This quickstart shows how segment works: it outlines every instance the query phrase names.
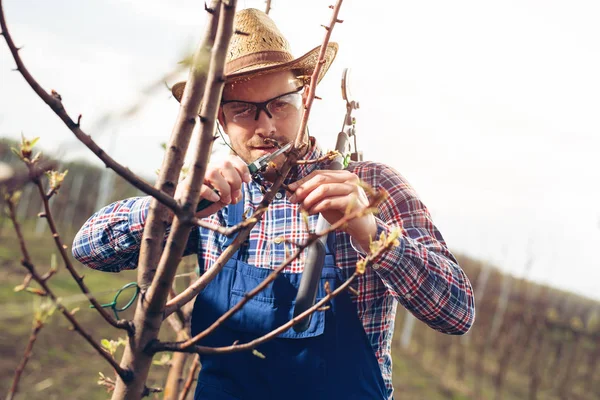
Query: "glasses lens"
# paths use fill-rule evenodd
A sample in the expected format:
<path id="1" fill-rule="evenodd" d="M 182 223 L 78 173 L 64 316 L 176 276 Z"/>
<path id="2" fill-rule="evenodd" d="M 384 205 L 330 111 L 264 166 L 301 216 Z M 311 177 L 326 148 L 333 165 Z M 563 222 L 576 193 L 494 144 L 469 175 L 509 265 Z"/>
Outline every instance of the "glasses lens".
<path id="1" fill-rule="evenodd" d="M 238 123 L 242 123 L 246 122 L 253 121 L 255 116 L 256 110 L 256 106 L 252 104 L 244 102 L 230 102 L 223 105 L 223 111 L 227 120 L 232 121 Z"/>
<path id="2" fill-rule="evenodd" d="M 286 118 L 299 110 L 300 110 L 301 104 L 302 95 L 299 93 L 290 93 L 272 100 L 266 106 L 269 111 L 275 119 L 282 119 Z"/>

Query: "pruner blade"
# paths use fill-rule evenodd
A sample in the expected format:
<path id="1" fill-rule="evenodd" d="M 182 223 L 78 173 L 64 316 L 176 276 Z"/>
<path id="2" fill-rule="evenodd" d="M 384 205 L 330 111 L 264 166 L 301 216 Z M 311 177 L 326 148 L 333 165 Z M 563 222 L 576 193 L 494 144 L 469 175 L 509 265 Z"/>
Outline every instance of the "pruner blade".
<path id="1" fill-rule="evenodd" d="M 269 163 L 271 161 L 275 158 L 289 149 L 292 145 L 292 143 L 288 143 L 272 153 L 262 156 L 253 162 L 248 164 L 248 168 L 252 176 L 254 176 L 263 170 Z"/>
<path id="2" fill-rule="evenodd" d="M 292 145 L 292 143 L 289 143 L 272 153 L 267 154 L 248 164 L 247 166 L 251 175 L 256 180 L 258 175 L 264 170 L 271 160 L 288 150 Z M 204 198 L 197 204 L 196 213 L 208 207 L 215 203 Z M 213 189 L 215 193 L 219 194 L 217 190 Z"/>

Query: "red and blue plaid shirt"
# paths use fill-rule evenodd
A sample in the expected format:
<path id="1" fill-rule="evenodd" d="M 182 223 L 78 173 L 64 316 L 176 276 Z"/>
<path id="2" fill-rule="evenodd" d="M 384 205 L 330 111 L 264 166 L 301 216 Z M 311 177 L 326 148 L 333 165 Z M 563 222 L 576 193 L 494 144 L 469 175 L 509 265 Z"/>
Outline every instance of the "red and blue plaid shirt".
<path id="1" fill-rule="evenodd" d="M 450 334 L 463 334 L 468 331 L 474 320 L 475 313 L 472 287 L 467 277 L 447 247 L 442 236 L 432 221 L 430 214 L 413 189 L 400 174 L 388 166 L 372 162 L 354 162 L 347 168 L 373 188 L 387 192 L 388 197 L 379 207 L 376 217 L 378 233 L 401 229 L 400 245 L 382 254 L 353 285 L 357 294 L 352 295 L 360 318 L 377 358 L 391 399 L 393 390 L 391 346 L 396 310 L 398 302 L 433 329 Z M 143 230 L 150 203 L 150 197 L 136 197 L 116 202 L 95 213 L 78 232 L 73 245 L 73 256 L 91 269 L 114 272 L 136 268 Z M 264 268 L 273 269 L 282 263 L 290 252 L 290 243 L 301 243 L 308 238 L 305 222 L 299 210 L 299 205 L 290 203 L 281 191 L 275 198 L 262 218 L 255 226 L 239 252 L 240 260 Z M 185 254 L 198 253 L 202 271 L 208 269 L 219 256 L 223 236 L 210 230 L 200 228 L 191 233 Z M 357 261 L 364 256 L 354 246 L 345 232 L 335 232 L 335 261 L 348 278 L 354 272 Z M 253 212 L 264 197 L 257 183 L 244 184 L 244 210 Z M 290 182 L 305 176 L 318 167 L 315 163 L 295 166 L 286 180 Z M 204 220 L 225 227 L 227 219 L 227 207 Z M 305 254 L 301 254 L 284 272 L 302 272 Z M 316 159 L 323 154 L 315 144 L 304 159 Z M 311 229 L 316 226 L 317 216 L 310 216 Z"/>

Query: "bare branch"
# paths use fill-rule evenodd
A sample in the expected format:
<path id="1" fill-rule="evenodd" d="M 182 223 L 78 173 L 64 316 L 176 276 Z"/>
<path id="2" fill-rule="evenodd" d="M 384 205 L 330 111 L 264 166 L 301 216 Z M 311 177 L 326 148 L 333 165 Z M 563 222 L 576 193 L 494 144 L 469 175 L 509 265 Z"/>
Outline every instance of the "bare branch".
<path id="1" fill-rule="evenodd" d="M 51 170 L 56 167 L 56 163 L 51 161 L 44 160 L 36 163 L 34 167 L 21 171 L 14 171 L 12 167 L 4 163 L 0 163 L 0 186 L 4 186 L 7 192 L 12 192 L 18 190 L 33 179 L 42 175 L 47 171 Z"/>
<path id="2" fill-rule="evenodd" d="M 334 150 L 330 151 L 324 155 L 316 159 L 304 160 L 298 160 L 296 161 L 296 165 L 318 164 L 326 161 L 330 161 L 335 159 L 337 157 L 344 156 L 337 151 L 337 150 Z"/>
<path id="3" fill-rule="evenodd" d="M 202 124 L 199 144 L 196 148 L 193 158 L 193 167 L 190 174 L 190 183 L 183 192 L 181 201 L 184 210 L 189 210 L 190 218 L 194 213 L 200 197 L 200 191 L 204 178 L 212 146 L 217 112 L 224 84 L 222 78 L 224 71 L 225 58 L 233 30 L 234 10 L 229 10 L 227 5 L 223 3 L 219 23 L 219 28 L 208 78 L 208 83 L 204 97 L 201 114 L 207 119 Z M 153 282 L 148 292 L 149 310 L 154 311 L 163 310 L 168 295 L 161 287 L 167 284 L 172 285 L 177 266 L 182 256 L 185 244 L 192 224 L 179 217 L 175 217 L 165 250 L 158 267 L 156 278 Z"/>
<path id="4" fill-rule="evenodd" d="M 12 222 L 19 241 L 23 257 L 21 262 L 35 281 L 41 286 L 46 296 L 51 299 L 53 303 L 57 308 L 67 319 L 71 324 L 74 330 L 78 332 L 115 370 L 120 377 L 125 381 L 131 380 L 132 376 L 131 372 L 126 370 L 119 366 L 115 359 L 98 344 L 93 339 L 89 333 L 77 322 L 72 313 L 63 306 L 50 288 L 47 283 L 37 272 L 30 258 L 26 247 L 24 238 L 19 224 L 16 218 L 16 212 L 14 203 L 10 198 L 6 200 L 9 210 L 9 217 Z"/>
<path id="5" fill-rule="evenodd" d="M 186 400 L 187 397 L 191 389 L 193 383 L 197 375 L 197 372 L 200 366 L 200 359 L 198 353 L 194 359 L 192 364 L 189 369 L 188 375 L 183 389 L 178 400 Z"/>
<path id="6" fill-rule="evenodd" d="M 295 149 L 300 146 L 304 132 L 306 128 L 310 113 L 312 104 L 315 98 L 316 88 L 319 76 L 325 59 L 325 55 L 332 31 L 337 21 L 340 8 L 343 0 L 338 0 L 333 8 L 333 11 L 330 23 L 326 28 L 326 34 L 323 40 L 319 53 L 318 59 L 319 61 L 316 65 L 311 77 L 308 95 L 305 102 L 305 108 L 301 124 L 296 138 Z"/>
<path id="7" fill-rule="evenodd" d="M 173 353 L 169 363 L 169 370 L 164 387 L 164 393 L 163 400 L 178 400 L 181 387 L 182 387 L 184 373 L 184 369 L 187 359 L 187 354 L 181 353 Z M 188 337 L 186 330 L 180 330 L 177 337 Z"/>
<path id="8" fill-rule="evenodd" d="M 63 243 L 58 232 L 49 204 L 50 194 L 55 192 L 55 188 L 52 188 L 50 193 L 47 196 L 44 192 L 44 188 L 39 178 L 34 178 L 33 180 L 37 187 L 42 201 L 45 212 L 44 215 L 54 239 L 55 244 L 65 264 L 65 266 L 78 285 L 80 289 L 86 296 L 94 307 L 109 324 L 116 328 L 127 330 L 130 335 L 134 333 L 134 327 L 128 320 L 121 320 L 118 321 L 109 314 L 100 304 L 91 293 L 87 286 L 84 282 L 83 277 L 78 274 L 71 261 L 66 251 L 67 247 Z M 44 281 L 48 280 L 52 274 L 52 269 L 47 276 L 41 277 Z M 32 163 L 27 162 L 27 166 L 31 169 L 33 168 Z"/>
<path id="9" fill-rule="evenodd" d="M 163 310 L 192 225 L 191 221 L 200 195 L 199 190 L 202 184 L 207 161 L 213 141 L 217 105 L 219 101 L 223 85 L 222 80 L 225 55 L 233 29 L 233 20 L 236 2 L 231 0 L 230 5 L 222 4 L 215 0 L 211 3 L 207 31 L 203 41 L 196 52 L 181 102 L 181 107 L 161 170 L 158 184 L 162 187 L 168 187 L 169 192 L 174 192 L 197 115 L 201 114 L 202 132 L 197 146 L 190 178 L 193 186 L 183 192 L 181 213 L 176 214 L 164 252 L 162 251 L 165 229 L 169 221 L 169 214 L 153 200 L 143 234 L 138 271 L 138 284 L 145 290 L 140 297 L 134 319 L 137 330 L 132 342 L 126 347 L 122 360 L 122 365 L 126 365 L 136 373 L 136 379 L 128 384 L 118 379 L 112 399 L 139 399 L 144 389 L 144 385 L 152 360 L 152 355 L 145 351 L 146 345 L 157 338 L 162 320 Z M 218 50 L 211 49 L 216 41 Z M 199 114 L 201 100 L 204 103 Z"/>
<path id="10" fill-rule="evenodd" d="M 231 227 L 227 227 L 219 226 L 207 222 L 201 219 L 193 217 L 190 222 L 195 225 L 199 227 L 205 228 L 219 233 L 225 236 L 230 236 L 251 224 L 255 224 L 258 220 L 256 218 L 252 217 L 246 219 L 239 224 Z"/>
<path id="11" fill-rule="evenodd" d="M 209 19 L 204 37 L 193 57 L 185 89 L 181 101 L 181 105 L 164 158 L 157 184 L 158 186 L 167 188 L 168 192 L 173 194 L 179 177 L 196 119 L 200 112 L 200 106 L 205 89 L 212 48 L 216 37 L 220 11 L 217 0 L 213 0 L 210 5 L 205 7 L 209 13 Z M 166 225 L 171 222 L 170 216 L 166 210 L 154 201 L 151 204 L 143 236 L 138 269 L 138 283 L 145 291 L 150 285 L 155 275 L 155 267 L 159 261 L 162 250 L 162 246 L 154 244 L 163 243 Z M 188 204 L 184 206 L 188 214 L 194 205 Z"/>
<path id="12" fill-rule="evenodd" d="M 78 118 L 78 122 L 73 121 L 64 108 L 59 94 L 54 91 L 50 93 L 46 92 L 33 77 L 25 66 L 21 58 L 9 32 L 5 20 L 3 2 L 0 0 L 0 28 L 2 29 L 3 35 L 19 71 L 29 85 L 36 93 L 56 114 L 76 136 L 76 137 L 101 159 L 108 168 L 110 168 L 134 186 L 144 192 L 154 197 L 174 211 L 178 213 L 178 206 L 174 199 L 166 193 L 155 188 L 136 175 L 127 168 L 118 163 L 101 149 L 92 139 L 91 137 L 81 130 L 79 126 L 80 118 Z"/>
<path id="13" fill-rule="evenodd" d="M 37 339 L 37 336 L 44 324 L 40 320 L 36 320 L 34 324 L 33 328 L 22 359 L 15 371 L 15 373 L 11 387 L 8 394 L 7 400 L 12 400 L 17 392 L 18 390 L 18 386 L 22 373 L 24 370 L 31 355 L 34 343 Z"/>

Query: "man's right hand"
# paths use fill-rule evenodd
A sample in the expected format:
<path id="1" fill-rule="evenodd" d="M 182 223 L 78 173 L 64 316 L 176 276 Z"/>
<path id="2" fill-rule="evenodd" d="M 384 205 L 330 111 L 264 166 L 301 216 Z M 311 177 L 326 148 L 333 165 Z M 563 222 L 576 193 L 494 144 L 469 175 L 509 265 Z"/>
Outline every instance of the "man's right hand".
<path id="1" fill-rule="evenodd" d="M 207 168 L 203 185 L 200 192 L 200 200 L 206 199 L 215 203 L 196 213 L 197 218 L 203 218 L 213 214 L 229 204 L 234 204 L 240 201 L 242 196 L 242 182 L 251 182 L 251 177 L 247 165 L 242 159 L 235 155 L 229 155 L 221 160 L 210 163 Z M 178 184 L 175 196 L 177 199 L 182 194 L 184 190 L 189 188 L 190 182 L 189 174 L 183 181 Z"/>

